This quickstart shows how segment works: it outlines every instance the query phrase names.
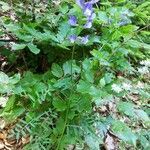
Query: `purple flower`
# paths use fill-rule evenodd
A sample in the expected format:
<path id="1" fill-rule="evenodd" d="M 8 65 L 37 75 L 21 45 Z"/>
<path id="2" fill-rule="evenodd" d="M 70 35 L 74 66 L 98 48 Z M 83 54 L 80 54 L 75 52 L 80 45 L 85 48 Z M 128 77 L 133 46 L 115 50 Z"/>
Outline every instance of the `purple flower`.
<path id="1" fill-rule="evenodd" d="M 76 0 L 76 4 L 82 9 L 85 16 L 91 16 L 91 15 L 93 12 L 93 4 L 97 3 L 99 0 L 93 0 L 86 2 L 84 1 L 86 0 Z"/>
<path id="2" fill-rule="evenodd" d="M 94 14 L 93 12 L 90 17 L 89 15 L 89 19 L 88 17 L 89 20 L 93 20 L 96 16 L 95 12 Z"/>
<path id="3" fill-rule="evenodd" d="M 83 9 L 84 8 L 85 0 L 76 0 L 76 4 Z"/>
<path id="4" fill-rule="evenodd" d="M 84 28 L 91 28 L 92 26 L 93 19 L 97 16 L 96 15 L 95 13 L 92 13 L 91 16 L 90 15 L 87 19 L 87 22 L 84 26 Z"/>
<path id="5" fill-rule="evenodd" d="M 119 22 L 118 25 L 121 26 L 127 25 L 129 23 L 125 20 L 123 20 Z"/>
<path id="6" fill-rule="evenodd" d="M 93 4 L 89 3 L 91 2 L 86 2 L 88 3 L 85 3 L 83 10 L 84 15 L 87 16 L 91 16 L 91 15 L 93 12 Z"/>
<path id="7" fill-rule="evenodd" d="M 69 16 L 69 24 L 72 26 L 76 26 L 77 22 L 77 20 L 76 16 L 71 16 L 73 15 Z"/>
<path id="8" fill-rule="evenodd" d="M 81 38 L 81 43 L 86 44 L 88 43 L 89 39 L 89 35 L 87 35 Z"/>
<path id="9" fill-rule="evenodd" d="M 76 41 L 77 37 L 76 35 L 70 35 L 69 38 L 70 42 L 73 43 Z"/>
<path id="10" fill-rule="evenodd" d="M 86 24 L 84 26 L 85 29 L 88 29 L 92 27 L 92 21 L 88 20 Z"/>

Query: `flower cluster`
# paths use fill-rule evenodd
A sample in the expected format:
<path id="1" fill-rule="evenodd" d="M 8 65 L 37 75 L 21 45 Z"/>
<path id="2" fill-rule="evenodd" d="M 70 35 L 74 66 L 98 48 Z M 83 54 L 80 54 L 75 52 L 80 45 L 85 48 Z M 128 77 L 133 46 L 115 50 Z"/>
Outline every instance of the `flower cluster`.
<path id="1" fill-rule="evenodd" d="M 84 15 L 85 16 L 87 21 L 85 25 L 84 24 L 84 28 L 91 28 L 92 26 L 93 19 L 94 19 L 96 15 L 95 14 L 93 10 L 93 3 L 94 5 L 97 1 L 98 3 L 98 0 L 92 0 L 88 2 L 86 2 L 83 0 L 76 0 L 76 2 L 82 10 Z"/>
<path id="2" fill-rule="evenodd" d="M 93 0 L 86 2 L 84 1 L 86 0 L 76 0 L 76 4 L 82 9 L 83 13 L 86 18 L 86 22 L 84 26 L 83 27 L 83 28 L 88 29 L 92 27 L 92 24 L 93 20 L 96 16 L 96 14 L 95 14 L 93 9 L 93 5 L 99 1 L 100 0 Z M 78 39 L 80 39 L 83 44 L 89 43 L 88 42 L 88 38 L 89 36 L 87 35 L 83 37 L 78 37 L 75 35 L 71 35 L 69 38 L 70 42 L 73 43 Z M 77 26 L 77 20 L 76 16 L 71 15 L 70 17 L 69 15 L 69 24 L 72 26 Z"/>
<path id="3" fill-rule="evenodd" d="M 119 93 L 123 91 L 123 90 L 120 86 L 120 85 L 115 84 L 111 84 L 113 85 L 111 86 L 113 91 L 116 91 L 114 92 Z"/>

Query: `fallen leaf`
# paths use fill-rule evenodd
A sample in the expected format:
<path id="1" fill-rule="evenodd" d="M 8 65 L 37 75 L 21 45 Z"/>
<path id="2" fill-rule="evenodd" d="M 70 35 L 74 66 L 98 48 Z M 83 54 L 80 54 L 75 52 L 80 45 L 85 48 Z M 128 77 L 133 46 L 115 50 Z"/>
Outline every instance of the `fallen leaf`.
<path id="1" fill-rule="evenodd" d="M 135 103 L 140 105 L 139 96 L 138 94 L 132 94 L 128 95 L 128 98 L 134 102 Z"/>
<path id="2" fill-rule="evenodd" d="M 22 144 L 24 145 L 29 143 L 30 141 L 30 137 L 28 136 L 26 137 L 22 137 Z"/>
<path id="3" fill-rule="evenodd" d="M 73 150 L 75 146 L 73 145 L 68 145 L 67 150 Z"/>
<path id="4" fill-rule="evenodd" d="M 3 149 L 5 146 L 3 142 L 1 140 L 0 142 L 0 149 Z"/>
<path id="5" fill-rule="evenodd" d="M 5 128 L 6 123 L 5 123 L 4 119 L 0 118 L 0 128 L 1 130 Z"/>
<path id="6" fill-rule="evenodd" d="M 6 138 L 6 134 L 2 133 L 0 133 L 0 139 L 2 139 L 2 140 Z"/>

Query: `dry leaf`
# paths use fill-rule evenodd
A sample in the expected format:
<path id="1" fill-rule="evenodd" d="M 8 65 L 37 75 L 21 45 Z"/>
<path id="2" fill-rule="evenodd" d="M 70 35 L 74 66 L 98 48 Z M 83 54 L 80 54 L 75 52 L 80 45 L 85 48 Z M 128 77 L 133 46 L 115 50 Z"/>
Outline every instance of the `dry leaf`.
<path id="1" fill-rule="evenodd" d="M 0 133 L 0 139 L 2 140 L 6 139 L 6 134 L 2 133 Z"/>
<path id="2" fill-rule="evenodd" d="M 22 137 L 22 144 L 24 145 L 29 143 L 30 141 L 30 137 L 29 136 L 27 137 Z"/>
<path id="3" fill-rule="evenodd" d="M 73 150 L 75 146 L 70 144 L 69 146 L 68 144 L 67 150 Z"/>
<path id="4" fill-rule="evenodd" d="M 0 149 L 3 149 L 5 146 L 3 142 L 1 140 L 0 142 Z"/>
<path id="5" fill-rule="evenodd" d="M 4 119 L 0 118 L 0 128 L 1 130 L 5 128 L 6 122 L 5 123 Z"/>
<path id="6" fill-rule="evenodd" d="M 108 134 L 107 135 L 105 141 L 105 149 L 108 150 L 116 150 L 117 148 L 117 144 L 115 138 L 113 137 Z"/>

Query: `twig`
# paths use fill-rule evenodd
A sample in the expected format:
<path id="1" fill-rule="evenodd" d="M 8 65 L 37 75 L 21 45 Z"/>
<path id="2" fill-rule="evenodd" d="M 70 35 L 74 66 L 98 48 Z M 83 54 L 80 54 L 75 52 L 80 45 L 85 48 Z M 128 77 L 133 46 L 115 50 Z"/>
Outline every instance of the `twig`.
<path id="1" fill-rule="evenodd" d="M 27 63 L 23 54 L 21 53 L 25 66 L 28 71 L 28 68 Z"/>
<path id="2" fill-rule="evenodd" d="M 14 39 L 0 39 L 0 42 L 18 42 L 20 40 Z"/>
<path id="3" fill-rule="evenodd" d="M 35 4 L 36 6 L 35 0 L 32 0 L 32 21 L 35 21 Z"/>

